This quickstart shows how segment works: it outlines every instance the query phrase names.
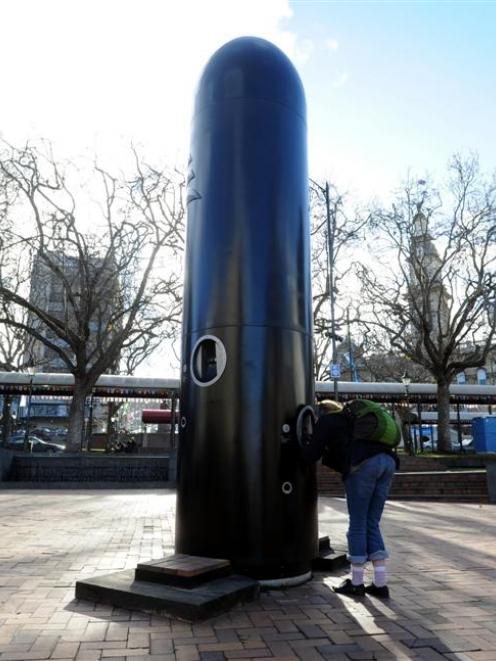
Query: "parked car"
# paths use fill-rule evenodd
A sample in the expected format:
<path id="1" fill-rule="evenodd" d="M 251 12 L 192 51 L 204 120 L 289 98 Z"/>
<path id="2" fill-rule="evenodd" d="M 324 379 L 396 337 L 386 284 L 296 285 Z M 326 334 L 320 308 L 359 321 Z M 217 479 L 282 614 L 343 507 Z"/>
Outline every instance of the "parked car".
<path id="1" fill-rule="evenodd" d="M 466 437 L 462 439 L 462 449 L 460 449 L 460 445 L 458 441 L 451 440 L 450 449 L 453 452 L 466 451 L 470 451 L 474 450 L 473 437 Z M 437 449 L 437 444 L 433 446 L 433 443 L 431 439 L 423 442 L 423 450 L 431 451 Z"/>
<path id="2" fill-rule="evenodd" d="M 5 444 L 7 448 L 13 449 L 22 450 L 24 445 L 25 439 L 25 434 L 18 432 L 12 435 L 11 435 L 6 444 Z M 28 437 L 28 441 L 30 445 L 36 442 L 41 440 L 40 438 L 34 435 L 30 434 Z"/>
<path id="3" fill-rule="evenodd" d="M 59 441 L 64 441 L 67 437 L 68 433 L 66 428 L 62 427 L 54 427 L 51 431 L 51 439 L 57 439 L 57 443 Z"/>
<path id="4" fill-rule="evenodd" d="M 46 441 L 50 441 L 53 435 L 53 430 L 49 428 L 45 427 L 36 427 L 31 430 L 34 436 L 36 436 L 41 439 Z"/>
<path id="5" fill-rule="evenodd" d="M 473 451 L 475 450 L 474 441 L 472 437 L 466 437 L 462 438 L 462 447 L 464 451 Z M 455 451 L 459 451 L 460 449 L 459 443 L 455 445 L 458 447 L 453 447 L 454 452 Z"/>
<path id="6" fill-rule="evenodd" d="M 38 439 L 32 443 L 31 448 L 31 453 L 43 453 L 56 454 L 61 453 L 65 451 L 65 447 L 64 445 L 46 441 L 41 439 Z"/>
<path id="7" fill-rule="evenodd" d="M 53 454 L 62 452 L 65 450 L 65 446 L 61 444 L 58 444 L 46 441 L 34 435 L 28 435 L 29 451 L 33 453 L 46 453 Z M 25 438 L 24 434 L 16 434 L 11 436 L 6 444 L 7 448 L 20 451 L 24 449 Z"/>

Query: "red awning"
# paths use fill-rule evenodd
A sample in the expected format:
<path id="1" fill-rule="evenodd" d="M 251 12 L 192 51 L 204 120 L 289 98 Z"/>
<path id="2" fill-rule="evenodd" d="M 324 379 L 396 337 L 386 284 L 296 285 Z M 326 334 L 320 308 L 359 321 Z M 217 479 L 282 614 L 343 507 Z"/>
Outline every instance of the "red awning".
<path id="1" fill-rule="evenodd" d="M 146 424 L 169 424 L 171 421 L 171 410 L 165 409 L 144 409 L 142 412 L 142 422 Z"/>

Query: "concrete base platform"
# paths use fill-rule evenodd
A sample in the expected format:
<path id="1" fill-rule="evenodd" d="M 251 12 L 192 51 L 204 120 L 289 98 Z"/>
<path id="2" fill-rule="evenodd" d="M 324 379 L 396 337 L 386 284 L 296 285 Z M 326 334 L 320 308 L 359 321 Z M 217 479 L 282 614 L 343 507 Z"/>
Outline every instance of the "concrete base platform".
<path id="1" fill-rule="evenodd" d="M 331 552 L 320 552 L 318 556 L 312 560 L 312 571 L 325 572 L 330 574 L 338 571 L 348 566 L 349 564 L 346 552 L 333 551 Z"/>
<path id="2" fill-rule="evenodd" d="M 135 570 L 126 570 L 76 582 L 76 598 L 97 602 L 109 603 L 115 606 L 132 610 L 157 610 L 164 611 L 175 617 L 190 621 L 205 619 L 224 612 L 240 602 L 250 601 L 258 597 L 260 589 L 258 582 L 247 577 L 234 575 L 215 579 L 193 588 L 184 588 L 161 584 L 155 582 L 135 580 Z"/>
<path id="3" fill-rule="evenodd" d="M 348 566 L 349 562 L 345 551 L 334 549 L 331 545 L 329 536 L 321 536 L 319 539 L 319 554 L 312 562 L 312 570 L 325 572 L 329 574 Z"/>

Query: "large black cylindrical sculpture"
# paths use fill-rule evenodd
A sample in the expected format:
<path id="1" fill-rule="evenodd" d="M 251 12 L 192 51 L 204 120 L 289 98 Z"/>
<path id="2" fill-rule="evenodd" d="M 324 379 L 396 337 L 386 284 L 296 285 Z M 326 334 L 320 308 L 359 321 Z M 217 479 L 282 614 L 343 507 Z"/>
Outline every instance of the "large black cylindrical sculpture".
<path id="1" fill-rule="evenodd" d="M 185 274 L 176 539 L 176 552 L 229 559 L 238 571 L 262 580 L 287 579 L 288 583 L 308 578 L 312 559 L 318 555 L 315 467 L 306 466 L 300 459 L 296 435 L 303 425 L 297 414 L 313 403 L 312 350 L 312 324 L 306 154 L 305 94 L 297 72 L 286 56 L 269 42 L 255 38 L 240 38 L 226 44 L 212 56 L 201 77 L 196 99 L 188 180 L 188 220 Z"/>

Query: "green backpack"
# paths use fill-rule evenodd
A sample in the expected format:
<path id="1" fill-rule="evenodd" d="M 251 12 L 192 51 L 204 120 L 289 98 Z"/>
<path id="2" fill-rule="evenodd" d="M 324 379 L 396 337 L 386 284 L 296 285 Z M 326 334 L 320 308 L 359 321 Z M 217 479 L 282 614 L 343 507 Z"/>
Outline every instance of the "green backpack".
<path id="1" fill-rule="evenodd" d="M 380 405 L 370 400 L 352 400 L 344 405 L 344 412 L 349 416 L 352 426 L 351 439 L 380 443 L 392 449 L 399 445 L 401 438 L 401 431 L 399 426 L 395 419 Z"/>

